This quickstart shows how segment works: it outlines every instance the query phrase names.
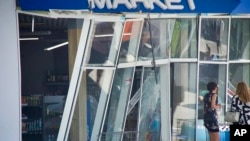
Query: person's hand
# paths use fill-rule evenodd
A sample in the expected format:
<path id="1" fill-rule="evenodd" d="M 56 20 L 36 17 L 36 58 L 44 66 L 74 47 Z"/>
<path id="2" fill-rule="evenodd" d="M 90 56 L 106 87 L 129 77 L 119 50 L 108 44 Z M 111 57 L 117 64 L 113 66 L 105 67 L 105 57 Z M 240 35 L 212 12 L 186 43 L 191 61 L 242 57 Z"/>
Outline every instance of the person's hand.
<path id="1" fill-rule="evenodd" d="M 222 106 L 221 104 L 217 104 L 219 110 L 220 108 L 221 110 Z"/>
<path id="2" fill-rule="evenodd" d="M 217 110 L 216 108 L 217 114 L 218 115 L 220 115 L 222 110 L 221 111 L 222 105 L 221 104 L 217 104 Z"/>

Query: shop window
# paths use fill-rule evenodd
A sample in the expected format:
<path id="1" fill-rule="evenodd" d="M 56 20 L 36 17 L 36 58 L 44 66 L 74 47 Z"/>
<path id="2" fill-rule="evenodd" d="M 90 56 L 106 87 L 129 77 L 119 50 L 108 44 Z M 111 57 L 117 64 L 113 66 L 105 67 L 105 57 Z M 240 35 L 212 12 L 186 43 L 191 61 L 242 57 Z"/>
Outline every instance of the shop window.
<path id="1" fill-rule="evenodd" d="M 248 63 L 230 63 L 229 65 L 229 69 L 228 78 L 229 76 L 227 95 L 228 93 L 228 110 L 230 110 L 231 98 L 235 95 L 237 84 L 242 81 L 247 82 L 245 83 L 250 84 L 250 73 L 249 75 L 250 69 L 250 64 Z"/>
<path id="2" fill-rule="evenodd" d="M 240 18 L 232 18 L 231 22 L 230 33 L 230 49 L 229 56 L 230 60 L 250 60 L 250 33 L 249 35 L 250 29 L 249 25 L 250 23 L 250 19 Z"/>
<path id="3" fill-rule="evenodd" d="M 228 53 L 228 43 L 229 19 L 227 18 L 201 18 L 201 22 L 200 37 L 200 60 L 209 60 L 222 61 L 226 61 Z"/>
<path id="4" fill-rule="evenodd" d="M 183 18 L 179 19 L 172 20 L 174 23 L 172 34 L 169 35 L 169 39 L 171 42 L 170 46 L 171 48 L 171 58 L 196 58 L 197 56 L 197 30 L 196 19 L 194 18 Z"/>
<path id="5" fill-rule="evenodd" d="M 89 66 L 113 66 L 116 64 L 118 51 L 118 47 L 119 43 L 122 29 L 123 26 L 121 22 L 95 22 L 93 25 L 92 35 L 90 37 L 91 39 L 89 40 L 90 42 L 88 50 L 91 50 L 86 54 L 86 58 L 88 65 Z"/>
<path id="6" fill-rule="evenodd" d="M 196 104 L 197 104 L 196 99 L 197 95 L 196 88 L 196 75 L 197 69 L 196 71 L 197 65 L 194 63 L 171 63 L 170 74 L 171 72 L 171 87 L 170 98 L 171 104 L 170 102 L 171 110 L 171 119 L 172 139 L 175 140 L 195 140 L 195 134 Z"/>
<path id="7" fill-rule="evenodd" d="M 19 23 L 20 54 L 22 90 L 21 94 L 22 96 L 22 140 L 29 141 L 33 140 L 42 141 L 55 140 L 57 138 L 63 112 L 65 102 L 67 95 L 69 83 L 69 77 L 68 46 L 68 36 L 67 32 L 68 19 L 53 19 L 40 16 L 18 13 Z M 66 44 L 61 44 L 66 42 Z"/>
<path id="8" fill-rule="evenodd" d="M 219 85 L 218 94 L 218 99 L 220 104 L 224 105 L 219 113 L 219 123 L 224 123 L 224 119 L 225 101 L 227 95 L 226 90 L 226 69 L 226 65 L 224 64 L 200 64 L 199 69 L 200 69 L 199 76 L 199 91 L 198 102 L 199 100 L 198 107 L 198 119 L 203 119 L 203 110 L 202 112 L 203 104 L 203 97 L 208 93 L 207 88 L 207 83 L 211 82 L 212 81 L 218 84 Z"/>
<path id="9" fill-rule="evenodd" d="M 103 133 L 101 137 L 99 138 L 104 141 L 104 140 L 108 141 L 113 140 L 119 140 L 123 137 L 124 139 L 127 136 L 122 134 L 121 129 L 124 129 L 125 117 L 127 117 L 127 109 L 129 101 L 130 93 L 132 88 L 134 72 L 134 67 L 130 68 L 117 69 L 114 78 L 111 93 L 110 99 L 108 105 L 108 107 L 105 118 L 105 122 L 103 128 Z"/>
<path id="10" fill-rule="evenodd" d="M 160 86 L 158 86 L 158 80 L 160 80 L 160 70 L 162 71 L 159 67 L 155 68 L 155 70 L 150 69 L 152 68 L 147 68 L 145 67 L 143 71 L 143 82 L 141 94 L 140 103 L 139 115 L 138 119 L 139 123 L 138 122 L 139 127 L 138 128 L 139 136 L 139 140 L 160 140 L 161 132 L 161 95 Z"/>
<path id="11" fill-rule="evenodd" d="M 136 60 L 140 38 L 141 30 L 143 22 L 144 21 L 138 20 L 134 20 L 136 21 L 130 20 L 125 22 L 124 29 L 121 42 L 121 45 L 119 57 L 119 63 L 124 63 L 135 62 Z"/>
<path id="12" fill-rule="evenodd" d="M 142 31 L 140 43 L 139 48 L 139 56 L 138 61 L 152 60 L 153 54 L 155 58 L 156 59 L 167 59 L 168 57 L 169 51 L 168 53 L 169 43 L 169 35 L 171 35 L 173 30 L 169 27 L 171 27 L 170 23 L 172 22 L 170 20 L 156 19 L 145 19 Z"/>
<path id="13" fill-rule="evenodd" d="M 105 108 L 105 104 L 107 99 L 107 95 L 111 86 L 111 81 L 114 72 L 110 70 L 95 69 L 93 70 L 87 70 L 87 72 L 89 72 L 86 77 L 87 99 L 87 119 L 88 129 L 88 133 L 89 139 L 92 135 L 93 130 L 95 130 L 95 134 L 98 127 L 99 129 L 100 127 L 100 123 L 103 118 L 102 115 Z M 97 129 L 96 127 L 97 125 Z"/>

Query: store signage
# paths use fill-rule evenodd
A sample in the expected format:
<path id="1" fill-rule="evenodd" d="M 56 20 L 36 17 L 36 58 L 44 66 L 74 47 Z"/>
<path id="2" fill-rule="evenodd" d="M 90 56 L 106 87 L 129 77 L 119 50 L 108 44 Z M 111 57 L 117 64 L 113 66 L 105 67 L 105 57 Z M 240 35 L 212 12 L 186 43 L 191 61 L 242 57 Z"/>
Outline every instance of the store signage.
<path id="1" fill-rule="evenodd" d="M 20 7 L 24 10 L 48 10 L 52 9 L 71 10 L 90 10 L 94 12 L 109 13 L 129 12 L 160 13 L 230 13 L 236 9 L 239 4 L 243 1 L 248 1 L 246 0 L 19 0 Z M 244 11 L 239 11 L 239 13 L 244 13 Z"/>
<path id="2" fill-rule="evenodd" d="M 146 9 L 154 10 L 156 6 L 157 7 L 158 7 L 162 10 L 168 10 L 166 9 L 173 10 L 182 10 L 184 9 L 186 5 L 185 5 L 181 2 L 184 1 L 184 0 L 163 0 L 165 1 L 159 0 L 112 0 L 114 1 L 108 0 L 89 0 L 89 4 L 90 2 L 93 9 L 96 5 L 98 9 L 104 9 L 105 7 L 105 6 L 109 9 L 117 9 L 118 7 L 119 6 L 125 6 L 128 10 L 135 9 L 139 9 L 137 8 L 141 5 Z M 195 9 L 195 5 L 194 0 L 185 0 L 187 2 L 189 10 L 193 10 Z"/>

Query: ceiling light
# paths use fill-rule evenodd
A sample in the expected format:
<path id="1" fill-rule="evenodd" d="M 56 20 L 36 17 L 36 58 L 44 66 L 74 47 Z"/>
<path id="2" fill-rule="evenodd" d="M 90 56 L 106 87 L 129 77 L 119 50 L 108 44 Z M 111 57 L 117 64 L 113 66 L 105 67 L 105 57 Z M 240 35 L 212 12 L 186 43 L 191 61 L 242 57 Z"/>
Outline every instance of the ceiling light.
<path id="1" fill-rule="evenodd" d="M 20 35 L 23 36 L 30 36 L 28 35 L 35 36 L 33 35 L 38 36 L 46 35 L 50 35 L 53 33 L 50 31 L 35 31 L 33 32 L 20 32 Z"/>
<path id="2" fill-rule="evenodd" d="M 34 25 L 35 21 L 34 16 L 32 16 L 32 32 L 34 32 Z"/>
<path id="3" fill-rule="evenodd" d="M 68 45 L 68 42 L 66 42 L 53 46 L 43 49 L 46 51 L 49 51 L 63 46 Z"/>
<path id="4" fill-rule="evenodd" d="M 20 41 L 27 40 L 39 40 L 39 38 L 19 38 Z"/>

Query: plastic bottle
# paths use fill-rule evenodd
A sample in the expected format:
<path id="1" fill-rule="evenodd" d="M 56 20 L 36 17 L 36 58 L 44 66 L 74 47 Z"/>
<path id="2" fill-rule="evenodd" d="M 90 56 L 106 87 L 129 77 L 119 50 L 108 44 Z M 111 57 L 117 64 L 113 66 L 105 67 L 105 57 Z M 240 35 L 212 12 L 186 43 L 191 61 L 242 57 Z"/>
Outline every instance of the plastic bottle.
<path id="1" fill-rule="evenodd" d="M 50 133 L 47 138 L 47 141 L 52 141 Z"/>
<path id="2" fill-rule="evenodd" d="M 53 133 L 51 136 L 51 141 L 55 141 L 55 137 Z"/>

